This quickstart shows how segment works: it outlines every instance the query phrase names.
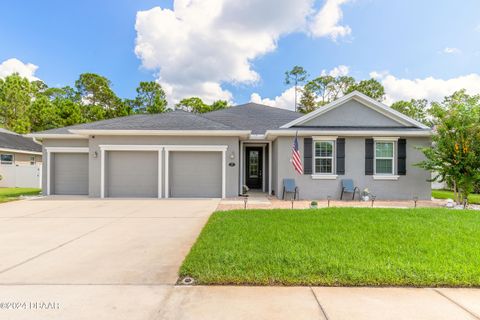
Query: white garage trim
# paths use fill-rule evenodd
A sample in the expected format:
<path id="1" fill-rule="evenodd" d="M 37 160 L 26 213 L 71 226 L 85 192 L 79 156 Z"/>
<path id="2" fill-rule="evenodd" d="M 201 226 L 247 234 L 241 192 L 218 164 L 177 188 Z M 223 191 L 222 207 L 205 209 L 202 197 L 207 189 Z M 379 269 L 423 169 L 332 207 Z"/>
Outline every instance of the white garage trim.
<path id="1" fill-rule="evenodd" d="M 210 152 L 222 152 L 222 198 L 226 198 L 226 152 L 229 146 L 221 145 L 212 145 L 208 146 L 200 145 L 167 145 L 169 146 L 164 146 L 165 152 L 165 198 L 169 198 L 169 151 L 187 151 Z"/>
<path id="2" fill-rule="evenodd" d="M 158 198 L 162 198 L 162 169 L 162 151 L 165 146 L 159 145 L 99 145 L 101 152 L 101 193 L 100 197 L 105 199 L 105 157 L 106 151 L 158 151 Z"/>
<path id="3" fill-rule="evenodd" d="M 47 187 L 47 195 L 51 195 L 51 153 L 89 153 L 89 148 L 87 147 L 45 147 L 45 150 L 47 154 L 47 177 L 46 181 Z"/>

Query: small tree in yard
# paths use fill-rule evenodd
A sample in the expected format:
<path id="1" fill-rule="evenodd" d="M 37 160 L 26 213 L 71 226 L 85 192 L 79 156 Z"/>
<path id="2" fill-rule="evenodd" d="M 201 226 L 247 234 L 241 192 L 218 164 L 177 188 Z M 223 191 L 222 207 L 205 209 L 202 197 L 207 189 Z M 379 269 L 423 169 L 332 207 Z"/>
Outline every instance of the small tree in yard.
<path id="1" fill-rule="evenodd" d="M 454 195 L 456 203 L 464 203 L 469 195 L 472 191 L 476 182 L 480 177 L 480 95 L 472 96 L 466 94 L 465 89 L 454 93 L 452 96 L 446 97 L 442 103 L 433 103 L 430 112 L 434 119 L 433 121 L 435 134 L 432 138 L 433 141 L 432 146 L 422 149 L 426 159 L 418 165 L 437 174 L 433 179 L 441 182 L 445 181 L 449 183 L 453 186 Z"/>

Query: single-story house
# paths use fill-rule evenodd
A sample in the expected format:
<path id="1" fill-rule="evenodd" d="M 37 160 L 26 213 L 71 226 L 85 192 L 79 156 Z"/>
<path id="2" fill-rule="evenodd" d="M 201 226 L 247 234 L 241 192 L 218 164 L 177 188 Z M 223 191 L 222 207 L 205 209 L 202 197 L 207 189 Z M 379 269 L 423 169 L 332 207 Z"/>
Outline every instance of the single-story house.
<path id="1" fill-rule="evenodd" d="M 294 178 L 302 199 L 340 198 L 342 179 L 352 179 L 361 190 L 367 188 L 380 199 L 431 199 L 430 173 L 416 166 L 424 157 L 418 147 L 430 146 L 431 140 L 430 128 L 358 92 L 353 92 L 309 114 L 303 114 L 253 103 L 246 104 L 204 114 L 196 114 L 180 111 L 149 115 L 134 115 L 40 132 L 30 135 L 43 140 L 44 168 L 43 190 L 45 194 L 87 195 L 100 198 L 117 197 L 141 197 L 164 198 L 189 197 L 234 197 L 241 193 L 243 185 L 281 197 L 284 178 Z M 304 174 L 297 174 L 291 162 L 293 141 L 297 134 Z"/>
<path id="2" fill-rule="evenodd" d="M 40 188 L 42 175 L 41 173 L 42 165 L 42 146 L 32 138 L 26 137 L 4 129 L 0 127 L 0 187 L 23 187 Z"/>

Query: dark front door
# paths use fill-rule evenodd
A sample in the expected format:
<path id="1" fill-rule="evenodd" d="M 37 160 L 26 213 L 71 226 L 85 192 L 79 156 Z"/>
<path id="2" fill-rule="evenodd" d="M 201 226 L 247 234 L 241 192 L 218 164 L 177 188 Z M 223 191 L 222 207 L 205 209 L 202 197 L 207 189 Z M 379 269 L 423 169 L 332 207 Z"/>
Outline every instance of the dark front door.
<path id="1" fill-rule="evenodd" d="M 263 147 L 246 147 L 246 185 L 251 189 L 261 189 L 262 187 L 263 174 L 262 170 L 263 164 Z"/>

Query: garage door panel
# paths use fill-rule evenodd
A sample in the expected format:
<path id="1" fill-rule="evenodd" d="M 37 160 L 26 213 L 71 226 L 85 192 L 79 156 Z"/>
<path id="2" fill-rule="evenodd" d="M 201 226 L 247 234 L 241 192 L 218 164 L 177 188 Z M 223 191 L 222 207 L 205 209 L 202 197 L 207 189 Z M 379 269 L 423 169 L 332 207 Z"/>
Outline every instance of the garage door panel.
<path id="1" fill-rule="evenodd" d="M 182 152 L 178 151 L 170 153 L 170 175 L 169 179 L 170 183 L 170 197 L 221 197 L 222 193 L 222 156 L 221 152 Z"/>
<path id="2" fill-rule="evenodd" d="M 55 153 L 52 158 L 53 158 L 53 194 L 62 195 L 88 195 L 88 153 Z"/>
<path id="3" fill-rule="evenodd" d="M 107 154 L 106 168 L 107 172 L 106 178 L 107 194 L 108 197 L 158 197 L 158 152 L 144 151 L 109 151 Z"/>

